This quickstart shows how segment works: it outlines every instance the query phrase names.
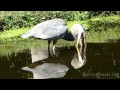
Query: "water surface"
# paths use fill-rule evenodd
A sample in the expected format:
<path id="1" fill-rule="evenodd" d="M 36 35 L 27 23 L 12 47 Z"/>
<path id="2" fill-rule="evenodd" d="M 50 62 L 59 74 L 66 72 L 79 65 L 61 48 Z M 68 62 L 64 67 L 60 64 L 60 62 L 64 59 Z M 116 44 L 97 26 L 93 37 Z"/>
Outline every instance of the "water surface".
<path id="1" fill-rule="evenodd" d="M 120 43 L 87 43 L 87 46 L 84 53 L 83 51 L 82 54 L 79 54 L 76 49 L 75 47 L 57 47 L 56 52 L 54 55 L 51 50 L 49 52 L 47 48 L 43 47 L 32 48 L 24 50 L 21 50 L 21 51 L 17 53 L 13 53 L 10 55 L 1 55 L 0 58 L 0 79 L 50 79 L 54 78 L 61 79 L 119 79 L 120 77 Z M 27 66 L 27 70 L 26 68 Z"/>

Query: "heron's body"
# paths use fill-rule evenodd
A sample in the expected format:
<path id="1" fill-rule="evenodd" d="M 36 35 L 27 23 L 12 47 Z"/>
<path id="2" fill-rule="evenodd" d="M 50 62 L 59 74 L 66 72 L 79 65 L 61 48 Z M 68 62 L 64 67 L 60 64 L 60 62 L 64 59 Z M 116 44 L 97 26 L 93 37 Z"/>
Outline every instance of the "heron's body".
<path id="1" fill-rule="evenodd" d="M 82 47 L 82 43 L 80 39 L 84 39 L 85 41 L 85 34 L 86 36 L 85 29 L 82 25 L 78 24 L 74 24 L 70 31 L 71 32 L 68 32 L 68 28 L 67 23 L 63 20 L 59 18 L 58 19 L 54 19 L 45 21 L 39 24 L 34 27 L 28 32 L 26 34 L 22 35 L 22 38 L 27 38 L 32 37 L 41 39 L 46 40 L 48 40 L 48 48 L 49 48 L 51 40 L 53 40 L 53 49 L 55 49 L 55 45 L 56 45 L 58 39 L 62 39 L 70 41 L 73 41 L 78 38 L 78 40 L 76 45 L 77 47 L 79 43 Z"/>
<path id="2" fill-rule="evenodd" d="M 67 32 L 68 27 L 66 23 L 64 23 L 66 22 L 61 19 L 55 19 L 51 20 L 45 21 L 39 24 L 34 27 L 27 33 L 22 36 L 23 38 L 27 38 L 31 37 L 38 38 L 45 40 L 56 40 L 64 37 L 66 30 Z"/>

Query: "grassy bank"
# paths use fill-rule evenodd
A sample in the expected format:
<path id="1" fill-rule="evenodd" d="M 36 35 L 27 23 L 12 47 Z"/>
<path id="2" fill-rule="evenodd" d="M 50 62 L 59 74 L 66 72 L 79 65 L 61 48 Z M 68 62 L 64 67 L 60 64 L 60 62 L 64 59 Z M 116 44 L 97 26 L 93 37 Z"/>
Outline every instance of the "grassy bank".
<path id="1" fill-rule="evenodd" d="M 120 40 L 120 31 L 117 29 L 111 30 L 113 29 L 110 29 L 106 31 L 96 32 L 91 32 L 93 31 L 87 32 L 87 43 L 118 43 L 118 40 Z"/>
<path id="2" fill-rule="evenodd" d="M 102 17 L 92 18 L 94 19 L 79 22 L 75 21 L 68 22 L 69 29 L 70 31 L 71 26 L 75 23 L 83 24 L 85 27 L 90 28 L 90 31 L 87 31 L 87 43 L 109 43 L 107 42 L 111 43 L 112 42 L 116 43 L 120 38 L 120 28 L 119 30 L 120 17 L 118 16 L 111 16 L 109 17 L 104 17 L 100 18 Z M 42 47 L 44 47 L 42 46 L 47 47 L 47 41 L 43 40 L 29 39 L 24 39 L 20 38 L 21 35 L 26 32 L 30 30 L 32 28 L 22 28 L 20 29 L 15 29 L 7 31 L 1 32 L 0 33 L 0 54 L 4 55 L 5 54 L 11 54 L 11 52 L 17 52 L 23 49 L 27 49 L 33 47 L 37 47 L 37 46 Z M 72 46 L 74 46 L 76 41 L 72 42 L 67 41 L 63 40 L 59 40 L 57 43 L 57 47 Z M 115 24 L 116 22 L 116 26 Z"/>

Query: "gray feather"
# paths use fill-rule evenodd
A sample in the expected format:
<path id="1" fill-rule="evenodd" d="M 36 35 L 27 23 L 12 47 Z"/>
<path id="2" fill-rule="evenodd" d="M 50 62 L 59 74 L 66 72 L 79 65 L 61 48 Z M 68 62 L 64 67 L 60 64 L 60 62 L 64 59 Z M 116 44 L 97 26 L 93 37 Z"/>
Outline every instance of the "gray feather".
<path id="1" fill-rule="evenodd" d="M 22 36 L 22 38 L 27 38 L 32 37 L 44 39 L 48 40 L 51 39 L 58 39 L 63 37 L 65 33 L 68 29 L 68 27 L 65 21 L 61 19 L 55 19 L 51 20 L 45 21 L 37 25 L 33 28 L 27 33 Z"/>

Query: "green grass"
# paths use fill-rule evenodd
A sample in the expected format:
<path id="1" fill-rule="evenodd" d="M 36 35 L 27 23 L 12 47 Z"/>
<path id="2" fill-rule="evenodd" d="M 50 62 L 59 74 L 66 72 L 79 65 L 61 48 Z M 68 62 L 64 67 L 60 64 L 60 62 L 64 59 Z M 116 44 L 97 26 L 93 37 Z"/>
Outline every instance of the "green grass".
<path id="1" fill-rule="evenodd" d="M 9 31 L 0 32 L 0 55 L 10 55 L 14 52 L 15 53 L 24 49 L 28 49 L 32 47 L 47 47 L 48 43 L 48 42 L 44 40 L 32 39 L 24 39 L 20 38 L 21 35 L 29 31 L 32 28 L 20 28 L 22 29 L 7 30 Z M 112 42 L 116 43 L 120 38 L 120 29 L 118 27 L 110 28 L 112 27 L 108 28 L 106 29 L 108 30 L 104 30 L 102 27 L 102 31 L 97 31 L 91 30 L 87 32 L 87 43 L 114 43 Z M 66 46 L 70 47 L 71 46 L 75 46 L 76 41 L 67 41 L 60 39 L 62 40 L 58 40 L 57 45 L 57 47 L 62 47 Z M 75 21 L 70 21 L 67 23 L 70 31 L 70 27 L 71 28 L 73 24 L 78 23 L 78 24 L 82 24 L 86 27 L 88 28 L 92 26 L 89 25 L 90 21 L 90 20 L 85 20 L 87 21 L 79 21 L 81 22 Z M 91 23 L 92 22 L 96 22 L 97 20 L 97 23 L 100 19 L 106 21 L 107 21 L 107 18 L 110 23 L 111 22 L 113 21 L 109 21 L 111 18 L 115 23 L 119 18 L 117 15 L 116 17 L 112 16 L 111 17 L 95 18 L 91 19 Z"/>
<path id="2" fill-rule="evenodd" d="M 93 43 L 111 43 L 112 40 L 114 43 L 117 43 L 117 40 L 120 40 L 120 30 L 116 29 L 112 30 L 113 29 L 108 29 L 110 30 L 98 32 L 91 32 L 93 31 L 87 32 L 87 42 L 90 43 L 88 42 Z"/>
<path id="3" fill-rule="evenodd" d="M 17 30 L 19 29 L 7 30 L 5 31 L 0 33 L 0 39 L 4 39 L 13 38 L 17 37 L 26 32 L 31 28 L 23 28 L 21 29 Z"/>

